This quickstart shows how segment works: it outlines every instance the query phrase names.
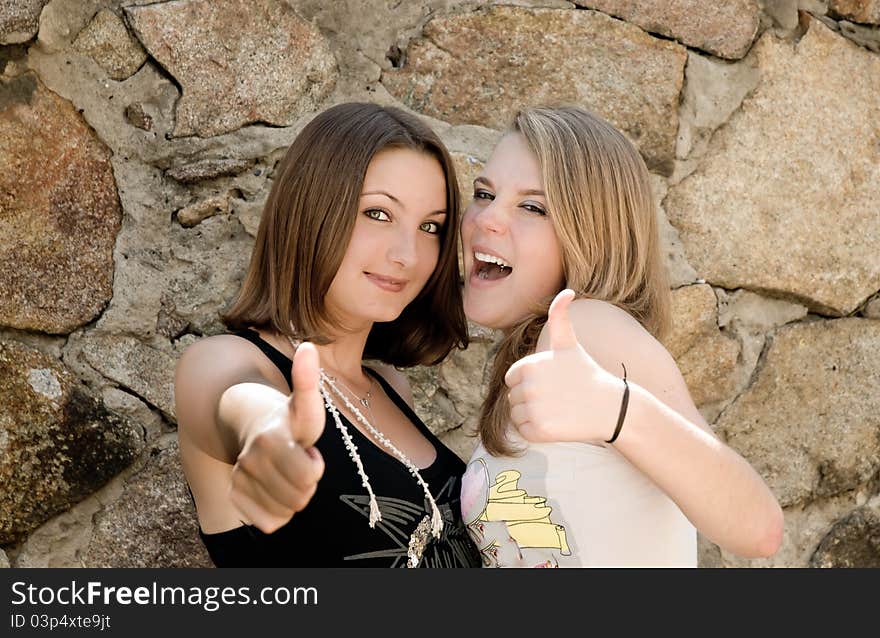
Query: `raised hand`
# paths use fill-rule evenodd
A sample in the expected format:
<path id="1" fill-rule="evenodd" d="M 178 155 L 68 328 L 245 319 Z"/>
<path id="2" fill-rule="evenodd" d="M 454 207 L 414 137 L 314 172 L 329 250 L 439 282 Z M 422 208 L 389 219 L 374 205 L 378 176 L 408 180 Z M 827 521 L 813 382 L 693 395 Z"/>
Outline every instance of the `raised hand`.
<path id="1" fill-rule="evenodd" d="M 318 354 L 313 344 L 306 342 L 301 344 L 294 355 L 291 375 L 293 390 L 288 403 L 290 412 L 291 430 L 297 443 L 306 448 L 312 448 L 323 432 L 325 420 L 324 402 L 320 392 L 320 364 Z"/>
<path id="2" fill-rule="evenodd" d="M 621 398 L 624 388 L 622 381 L 602 368 L 580 344 L 569 316 L 569 307 L 576 294 L 567 288 L 556 295 L 550 307 L 545 329 L 549 332 L 550 349 L 524 357 L 511 366 L 505 376 L 511 410 L 511 421 L 522 437 L 531 442 L 573 441 L 597 444 L 610 438 L 615 426 Z"/>
<path id="3" fill-rule="evenodd" d="M 317 448 L 313 447 L 323 432 L 325 419 L 323 400 L 320 391 L 320 368 L 318 355 L 313 343 L 302 343 L 294 355 L 291 375 L 293 390 L 288 399 L 279 401 L 246 429 L 243 446 L 233 468 L 230 496 L 232 502 L 242 515 L 244 522 L 249 522 L 265 533 L 272 533 L 290 520 L 295 513 L 305 508 L 313 496 L 324 470 L 324 462 Z"/>

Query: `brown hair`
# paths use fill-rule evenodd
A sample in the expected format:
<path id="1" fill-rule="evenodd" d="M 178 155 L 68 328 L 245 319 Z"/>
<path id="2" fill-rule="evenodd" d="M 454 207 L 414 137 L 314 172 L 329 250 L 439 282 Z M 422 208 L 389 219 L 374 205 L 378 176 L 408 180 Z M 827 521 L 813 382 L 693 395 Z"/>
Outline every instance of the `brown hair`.
<path id="1" fill-rule="evenodd" d="M 425 287 L 394 321 L 375 323 L 367 340 L 364 357 L 403 367 L 440 362 L 453 347 L 467 346 L 467 328 L 462 306 L 457 253 L 457 236 L 460 216 L 458 188 L 453 163 L 440 138 L 417 118 L 399 109 L 367 103 L 344 103 L 325 110 L 309 122 L 288 149 L 277 168 L 276 178 L 264 209 L 248 271 L 236 300 L 222 318 L 227 327 L 235 330 L 250 325 L 321 344 L 329 343 L 328 330 L 340 328 L 328 314 L 324 299 L 340 265 L 353 232 L 357 208 L 367 168 L 377 152 L 391 148 L 407 148 L 427 153 L 438 161 L 445 175 L 447 221 L 443 228 L 438 263 Z"/>
<path id="2" fill-rule="evenodd" d="M 661 256 L 656 217 L 657 213 L 647 169 L 637 150 L 618 130 L 600 118 L 578 107 L 525 109 L 516 115 L 510 132 L 522 135 L 539 162 L 548 203 L 548 209 L 561 249 L 566 287 L 573 289 L 578 296 L 608 301 L 629 313 L 651 334 L 660 339 L 669 326 L 671 297 L 666 270 Z M 495 456 L 515 453 L 505 435 L 510 410 L 504 383 L 505 373 L 514 362 L 534 351 L 540 332 L 545 322 L 552 296 L 539 302 L 531 314 L 515 325 L 504 338 L 496 354 L 487 400 L 483 406 L 480 422 L 480 434 L 486 450 Z"/>

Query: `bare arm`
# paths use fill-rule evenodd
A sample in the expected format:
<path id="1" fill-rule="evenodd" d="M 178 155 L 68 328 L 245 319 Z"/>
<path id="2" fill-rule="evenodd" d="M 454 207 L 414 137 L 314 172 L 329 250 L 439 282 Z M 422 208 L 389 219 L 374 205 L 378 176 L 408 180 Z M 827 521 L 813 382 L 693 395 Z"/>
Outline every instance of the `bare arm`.
<path id="1" fill-rule="evenodd" d="M 190 346 L 178 362 L 175 373 L 175 403 L 179 435 L 189 443 L 213 458 L 232 465 L 241 450 L 245 426 L 270 410 L 286 401 L 288 392 L 285 381 L 277 370 L 272 371 L 260 361 L 249 343 L 237 337 L 223 336 L 204 339 Z"/>
<path id="2" fill-rule="evenodd" d="M 581 422 L 573 427 L 580 431 L 572 439 L 599 445 L 612 436 L 624 391 L 621 362 L 626 365 L 630 387 L 629 405 L 623 427 L 614 447 L 672 498 L 682 511 L 702 534 L 727 550 L 746 557 L 770 556 L 777 551 L 782 539 L 783 515 L 776 499 L 763 480 L 744 458 L 717 438 L 694 405 L 680 371 L 668 351 L 625 312 L 607 303 L 593 300 L 579 300 L 571 304 L 570 319 L 577 341 L 589 357 L 605 371 L 598 383 L 584 380 L 592 378 L 576 361 L 579 355 L 573 353 L 571 361 L 554 353 L 559 365 L 569 361 L 570 366 L 557 369 L 557 376 L 549 379 L 557 400 L 566 383 L 572 384 L 571 399 L 576 407 L 581 400 L 583 407 L 568 412 L 592 415 L 589 424 Z M 538 342 L 538 350 L 550 350 L 551 338 L 546 327 Z"/>
<path id="3" fill-rule="evenodd" d="M 210 519 L 210 527 L 227 528 L 239 520 L 251 522 L 265 532 L 275 531 L 308 503 L 323 472 L 323 462 L 313 445 L 323 429 L 324 413 L 317 389 L 317 354 L 311 345 L 304 349 L 304 356 L 297 355 L 293 370 L 295 392 L 290 397 L 284 390 L 286 383 L 280 373 L 267 365 L 245 340 L 225 336 L 210 338 L 192 345 L 183 355 L 176 369 L 175 392 L 181 453 L 184 469 L 199 508 L 200 520 Z"/>
<path id="4" fill-rule="evenodd" d="M 782 540 L 783 516 L 777 501 L 763 480 L 744 458 L 716 438 L 692 401 L 679 369 L 664 347 L 649 337 L 636 341 L 629 340 L 625 330 L 608 345 L 616 345 L 632 376 L 629 405 L 623 427 L 614 445 L 632 464 L 649 477 L 672 498 L 700 532 L 717 544 L 741 556 L 760 557 L 774 555 Z M 615 366 L 607 359 L 601 364 L 611 373 Z"/>

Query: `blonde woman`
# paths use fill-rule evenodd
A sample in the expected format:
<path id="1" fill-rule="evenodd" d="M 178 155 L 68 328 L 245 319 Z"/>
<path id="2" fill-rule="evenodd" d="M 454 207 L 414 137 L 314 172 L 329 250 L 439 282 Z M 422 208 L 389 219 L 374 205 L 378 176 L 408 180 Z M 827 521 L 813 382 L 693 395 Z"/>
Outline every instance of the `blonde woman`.
<path id="1" fill-rule="evenodd" d="M 744 459 L 716 438 L 695 406 L 675 362 L 659 340 L 669 322 L 670 293 L 658 243 L 654 205 L 647 170 L 638 152 L 616 128 L 579 108 L 534 108 L 520 112 L 474 183 L 474 197 L 461 223 L 465 274 L 464 303 L 468 318 L 506 333 L 499 350 L 479 428 L 480 439 L 464 477 L 462 491 L 463 518 L 482 553 L 485 565 L 546 567 L 567 566 L 696 566 L 696 530 L 728 551 L 747 557 L 771 556 L 780 546 L 783 523 L 781 508 L 763 480 Z"/>

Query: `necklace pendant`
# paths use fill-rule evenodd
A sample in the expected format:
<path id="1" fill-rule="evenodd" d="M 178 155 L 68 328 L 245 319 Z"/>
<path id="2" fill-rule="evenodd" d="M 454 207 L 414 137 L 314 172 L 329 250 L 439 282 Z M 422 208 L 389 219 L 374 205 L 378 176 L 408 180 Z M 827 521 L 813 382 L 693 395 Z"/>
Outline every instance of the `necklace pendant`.
<path id="1" fill-rule="evenodd" d="M 430 540 L 430 528 L 431 524 L 430 517 L 426 515 L 421 520 L 411 535 L 409 541 L 407 554 L 408 558 L 407 567 L 412 568 L 418 567 L 423 554 Z"/>
<path id="2" fill-rule="evenodd" d="M 370 408 L 369 401 L 367 398 L 363 398 L 359 399 L 360 403 L 366 408 L 368 409 Z"/>

